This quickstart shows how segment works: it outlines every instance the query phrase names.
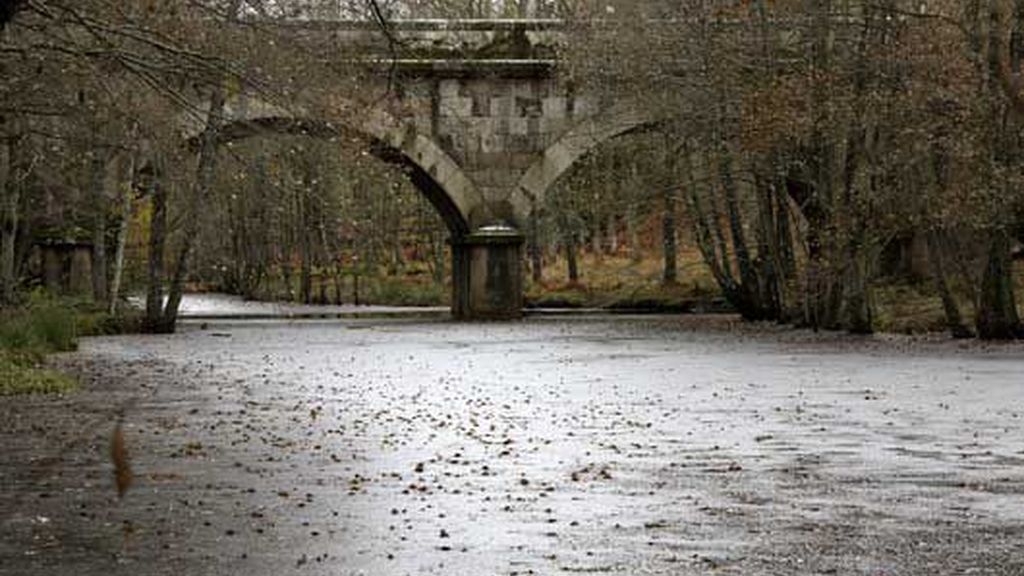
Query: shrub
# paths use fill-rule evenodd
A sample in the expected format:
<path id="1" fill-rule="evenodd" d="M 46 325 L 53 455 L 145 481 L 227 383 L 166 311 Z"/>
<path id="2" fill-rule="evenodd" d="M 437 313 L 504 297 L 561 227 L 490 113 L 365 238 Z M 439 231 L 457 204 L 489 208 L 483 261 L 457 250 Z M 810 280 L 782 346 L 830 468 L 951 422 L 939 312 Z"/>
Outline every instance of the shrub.
<path id="1" fill-rule="evenodd" d="M 33 333 L 38 342 L 44 347 L 46 352 L 61 352 L 72 351 L 77 348 L 77 334 L 76 315 L 74 311 L 54 302 L 50 302 L 29 311 L 29 328 Z"/>
<path id="2" fill-rule="evenodd" d="M 104 311 L 82 311 L 76 314 L 76 328 L 78 336 L 97 336 L 121 334 L 141 331 L 142 315 L 138 310 L 126 310 L 116 315 L 112 315 Z"/>
<path id="3" fill-rule="evenodd" d="M 34 296 L 28 304 L 23 308 L 0 312 L 0 349 L 23 351 L 32 349 L 42 353 L 76 350 L 77 343 L 76 313 L 71 307 L 56 300 Z"/>
<path id="4" fill-rule="evenodd" d="M 30 329 L 28 316 L 22 312 L 0 312 L 0 350 L 17 350 L 19 351 L 31 349 L 37 345 L 34 339 L 34 332 Z"/>
<path id="5" fill-rule="evenodd" d="M 448 304 L 448 295 L 446 290 L 443 286 L 431 283 L 408 282 L 392 279 L 382 279 L 370 299 L 377 304 L 393 306 L 442 306 Z"/>

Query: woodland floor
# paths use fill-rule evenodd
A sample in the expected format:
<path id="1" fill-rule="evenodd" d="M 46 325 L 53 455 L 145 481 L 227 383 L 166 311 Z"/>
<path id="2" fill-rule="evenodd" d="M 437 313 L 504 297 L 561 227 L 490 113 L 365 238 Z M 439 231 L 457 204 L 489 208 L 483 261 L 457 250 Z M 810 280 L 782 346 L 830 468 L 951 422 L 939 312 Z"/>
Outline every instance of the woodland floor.
<path id="1" fill-rule="evenodd" d="M 81 377 L 81 390 L 65 397 L 0 398 L 0 575 L 152 575 L 559 574 L 915 575 L 1024 574 L 1024 347 L 955 343 L 939 338 L 820 336 L 773 327 L 740 325 L 732 317 L 534 317 L 521 323 L 468 325 L 425 319 L 213 322 L 205 331 L 195 322 L 174 336 L 92 338 L 56 363 Z M 122 501 L 113 487 L 108 443 L 120 408 L 136 481 Z"/>

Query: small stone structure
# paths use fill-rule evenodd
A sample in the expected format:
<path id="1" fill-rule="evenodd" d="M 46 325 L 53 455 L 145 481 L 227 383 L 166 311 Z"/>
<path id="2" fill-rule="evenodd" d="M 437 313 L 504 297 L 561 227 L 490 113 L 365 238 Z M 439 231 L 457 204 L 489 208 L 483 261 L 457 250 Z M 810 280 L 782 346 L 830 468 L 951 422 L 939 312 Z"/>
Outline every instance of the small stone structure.
<path id="1" fill-rule="evenodd" d="M 90 243 L 72 240 L 47 240 L 36 245 L 43 283 L 47 290 L 57 294 L 84 295 L 92 295 L 91 273 L 92 269 L 92 247 Z"/>

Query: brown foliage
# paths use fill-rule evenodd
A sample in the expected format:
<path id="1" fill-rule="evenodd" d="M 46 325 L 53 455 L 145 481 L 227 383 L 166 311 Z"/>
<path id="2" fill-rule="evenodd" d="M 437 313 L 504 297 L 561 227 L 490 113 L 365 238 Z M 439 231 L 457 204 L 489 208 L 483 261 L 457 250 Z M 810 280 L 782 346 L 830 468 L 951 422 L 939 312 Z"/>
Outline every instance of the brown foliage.
<path id="1" fill-rule="evenodd" d="M 133 473 L 131 467 L 129 454 L 127 450 L 123 430 L 122 421 L 118 420 L 112 435 L 110 452 L 114 470 L 115 483 L 119 498 L 123 498 L 131 486 L 133 481 Z"/>

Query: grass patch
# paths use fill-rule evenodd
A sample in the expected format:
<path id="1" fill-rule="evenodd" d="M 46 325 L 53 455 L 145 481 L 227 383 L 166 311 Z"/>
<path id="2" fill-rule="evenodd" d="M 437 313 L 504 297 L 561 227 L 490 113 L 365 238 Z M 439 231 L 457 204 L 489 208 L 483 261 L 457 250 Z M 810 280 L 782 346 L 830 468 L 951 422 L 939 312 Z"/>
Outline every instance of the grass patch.
<path id="1" fill-rule="evenodd" d="M 46 354 L 76 350 L 78 343 L 78 329 L 75 310 L 66 303 L 40 295 L 33 295 L 24 307 L 0 311 L 0 396 L 65 393 L 75 389 L 78 384 L 72 378 L 40 366 Z"/>
<path id="2" fill-rule="evenodd" d="M 20 354 L 7 351 L 0 351 L 0 397 L 5 396 L 44 394 L 64 394 L 77 389 L 77 381 L 71 377 L 53 370 L 41 367 L 39 363 L 41 359 L 33 353 L 24 353 Z"/>
<path id="3" fill-rule="evenodd" d="M 76 350 L 78 342 L 78 330 L 76 314 L 73 308 L 47 298 L 34 297 L 26 307 L 0 312 L 0 349 L 20 353 L 42 354 Z"/>
<path id="4" fill-rule="evenodd" d="M 881 283 L 872 288 L 875 306 L 875 329 L 881 332 L 908 334 L 922 334 L 947 331 L 948 327 L 941 301 L 930 278 L 917 284 L 897 283 Z M 963 322 L 970 328 L 974 329 L 975 315 L 975 306 L 965 288 L 954 284 L 952 288 L 958 302 Z M 1024 261 L 1017 261 L 1015 265 L 1015 294 L 1018 304 L 1018 310 L 1024 313 Z M 957 279 L 950 278 L 951 282 Z"/>
<path id="5" fill-rule="evenodd" d="M 81 337 L 112 335 L 141 332 L 143 317 L 142 311 L 127 307 L 116 315 L 112 315 L 107 312 L 89 308 L 75 310 L 75 321 L 77 334 Z"/>
<path id="6" fill-rule="evenodd" d="M 941 332 L 947 329 L 941 299 L 929 289 L 926 284 L 914 285 L 902 284 L 886 284 L 875 287 L 873 293 L 875 304 L 875 313 L 874 326 L 876 330 L 882 332 L 908 334 L 923 334 L 933 332 Z"/>
<path id="7" fill-rule="evenodd" d="M 0 396 L 32 394 L 60 394 L 70 392 L 78 388 L 75 379 L 42 366 L 47 354 L 77 350 L 79 337 L 122 333 L 138 329 L 141 324 L 141 314 L 137 311 L 131 311 L 115 316 L 97 308 L 94 303 L 84 300 L 52 297 L 41 291 L 32 293 L 24 304 L 17 308 L 0 310 Z"/>
<path id="8" fill-rule="evenodd" d="M 311 283 L 311 304 L 322 305 L 352 304 L 357 302 L 361 305 L 420 307 L 449 306 L 451 289 L 448 282 L 435 283 L 429 270 L 424 265 L 411 263 L 398 273 L 390 275 L 382 268 L 374 269 L 372 273 L 363 273 L 356 277 L 347 271 L 341 278 L 340 295 L 333 277 L 314 273 Z M 298 277 L 294 275 L 286 285 L 279 277 L 268 278 L 255 293 L 248 295 L 253 301 L 277 301 L 301 303 L 301 291 Z M 217 286 L 211 286 L 214 291 L 222 290 Z"/>
<path id="9" fill-rule="evenodd" d="M 77 350 L 79 336 L 120 333 L 139 325 L 139 314 L 113 316 L 97 309 L 95 305 L 86 301 L 54 298 L 41 292 L 31 294 L 23 306 L 12 309 L 0 310 L 0 396 L 65 393 L 75 390 L 77 382 L 72 378 L 41 366 L 47 354 Z"/>
<path id="10" fill-rule="evenodd" d="M 566 285 L 562 286 L 541 287 L 529 290 L 526 296 L 526 307 L 533 308 L 576 309 L 594 307 L 594 296 L 587 287 L 580 285 Z"/>
<path id="11" fill-rule="evenodd" d="M 367 301 L 376 304 L 390 306 L 428 307 L 439 306 L 447 306 L 450 301 L 449 290 L 443 285 L 436 284 L 425 277 L 409 277 L 395 276 L 370 280 L 368 288 Z"/>
<path id="12" fill-rule="evenodd" d="M 679 279 L 676 284 L 664 285 L 661 281 L 663 263 L 659 258 L 649 257 L 636 261 L 624 256 L 597 256 L 587 253 L 580 256 L 581 282 L 575 285 L 569 283 L 565 273 L 566 265 L 564 258 L 549 262 L 545 270 L 545 280 L 541 283 L 528 283 L 526 297 L 528 306 L 536 308 L 593 308 L 674 313 L 707 309 L 706 303 L 719 298 L 719 288 L 696 251 L 682 251 L 679 260 Z"/>

